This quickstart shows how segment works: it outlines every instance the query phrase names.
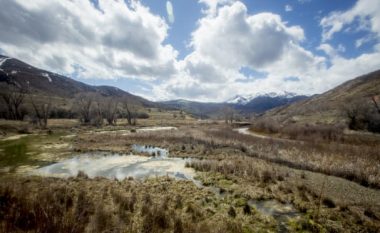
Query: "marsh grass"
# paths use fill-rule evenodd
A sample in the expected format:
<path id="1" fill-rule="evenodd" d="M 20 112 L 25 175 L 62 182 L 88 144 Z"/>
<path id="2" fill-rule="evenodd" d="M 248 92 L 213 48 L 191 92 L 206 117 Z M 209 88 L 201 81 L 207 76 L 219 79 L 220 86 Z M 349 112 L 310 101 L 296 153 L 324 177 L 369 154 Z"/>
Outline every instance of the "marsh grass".
<path id="1" fill-rule="evenodd" d="M 27 178 L 15 177 L 2 177 L 0 187 L 0 232 L 147 232 L 241 232 L 242 226 L 250 224 L 247 219 L 242 218 L 243 213 L 236 211 L 235 217 L 231 217 L 228 208 L 218 204 L 218 210 L 211 202 L 205 205 L 202 201 L 209 194 L 197 188 L 192 183 L 175 181 L 167 178 L 152 179 L 144 182 L 125 180 L 121 182 L 98 178 L 90 179 L 79 177 L 66 180 L 51 178 L 45 178 L 31 177 Z"/>
<path id="2" fill-rule="evenodd" d="M 312 171 L 344 178 L 348 180 L 356 182 L 367 187 L 380 188 L 380 170 L 377 168 L 380 161 L 380 144 L 351 144 L 335 142 L 297 141 L 285 141 L 273 139 L 263 139 L 241 134 L 235 131 L 230 128 L 216 125 L 215 128 L 202 128 L 184 127 L 178 130 L 168 132 L 152 133 L 141 133 L 122 136 L 118 135 L 110 135 L 108 140 L 104 141 L 102 135 L 81 135 L 74 146 L 76 150 L 82 151 L 91 150 L 105 150 L 129 153 L 131 145 L 136 144 L 144 144 L 157 146 L 165 148 L 169 150 L 170 156 L 183 157 L 189 157 L 201 159 L 221 159 L 234 155 L 241 155 L 258 158 L 269 162 L 303 170 Z"/>

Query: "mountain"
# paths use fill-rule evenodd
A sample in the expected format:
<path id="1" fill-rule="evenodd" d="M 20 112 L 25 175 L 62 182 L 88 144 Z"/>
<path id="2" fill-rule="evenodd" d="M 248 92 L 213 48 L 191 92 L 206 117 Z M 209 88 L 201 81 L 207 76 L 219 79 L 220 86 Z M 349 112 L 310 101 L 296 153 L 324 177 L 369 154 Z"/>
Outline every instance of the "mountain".
<path id="1" fill-rule="evenodd" d="M 197 116 L 204 117 L 209 117 L 218 116 L 222 113 L 224 108 L 229 107 L 233 109 L 238 113 L 245 115 L 253 113 L 262 113 L 273 108 L 290 104 L 308 98 L 307 96 L 297 95 L 293 93 L 283 92 L 285 93 L 270 93 L 247 96 L 236 95 L 236 96 L 228 100 L 223 103 L 216 103 L 210 102 L 206 103 L 184 100 L 175 100 L 160 102 L 162 104 L 171 108 L 184 110 Z"/>
<path id="2" fill-rule="evenodd" d="M 268 93 L 259 93 L 255 95 L 251 95 L 245 96 L 237 95 L 225 102 L 233 105 L 235 109 L 243 113 L 261 113 L 276 107 L 287 105 L 308 98 L 307 96 L 294 94 L 296 93 L 285 92 L 279 93 L 272 92 Z"/>
<path id="3" fill-rule="evenodd" d="M 261 118 L 273 119 L 282 124 L 296 123 L 321 124 L 333 124 L 345 122 L 347 117 L 345 111 L 353 105 L 360 107 L 369 106 L 373 111 L 375 107 L 372 98 L 380 99 L 380 70 L 373 72 L 348 81 L 322 94 L 313 96 L 307 99 L 286 106 L 280 107 L 267 111 Z"/>
<path id="4" fill-rule="evenodd" d="M 235 96 L 230 99 L 224 102 L 231 104 L 244 105 L 250 100 L 249 97 L 245 97 L 241 95 L 237 95 Z"/>
<path id="5" fill-rule="evenodd" d="M 245 105 L 257 98 L 263 97 L 274 98 L 291 99 L 298 96 L 302 96 L 295 93 L 294 93 L 283 91 L 285 92 L 275 92 L 263 93 L 259 93 L 252 95 L 242 96 L 244 95 L 237 95 L 226 101 L 224 102 L 226 103 L 242 105 Z"/>
<path id="6" fill-rule="evenodd" d="M 147 106 L 151 106 L 155 104 L 138 96 L 133 95 L 116 87 L 106 86 L 93 86 L 75 80 L 71 78 L 34 67 L 17 59 L 7 57 L 0 55 L 0 92 L 2 88 L 7 89 L 9 84 L 14 84 L 21 88 L 31 90 L 35 94 L 43 96 L 50 96 L 65 99 L 72 99 L 79 93 L 96 93 L 106 97 L 108 96 L 125 98 L 131 101 Z"/>
<path id="7" fill-rule="evenodd" d="M 223 103 L 207 103 L 183 100 L 174 100 L 155 103 L 129 93 L 122 90 L 116 87 L 106 86 L 94 86 L 86 84 L 65 76 L 34 67 L 20 60 L 3 56 L 0 55 L 0 92 L 9 89 L 9 84 L 14 84 L 23 89 L 28 89 L 34 94 L 42 97 L 47 96 L 54 97 L 56 101 L 56 105 L 65 105 L 67 108 L 73 104 L 75 96 L 79 93 L 96 93 L 106 97 L 118 97 L 125 98 L 129 101 L 140 104 L 147 107 L 158 107 L 166 109 L 179 109 L 187 112 L 199 117 L 213 117 L 220 116 L 224 108 L 229 107 L 242 114 L 261 113 L 266 111 L 272 108 L 292 103 L 307 97 L 286 92 L 280 93 L 264 93 L 248 96 L 236 96 L 235 98 Z"/>
<path id="8" fill-rule="evenodd" d="M 215 117 L 221 114 L 221 113 L 223 109 L 227 104 L 221 103 L 213 103 L 211 102 L 207 103 L 201 102 L 191 101 L 180 99 L 178 100 L 173 100 L 160 102 L 161 105 L 169 108 L 182 110 L 189 113 L 193 114 L 195 116 L 202 118 Z"/>

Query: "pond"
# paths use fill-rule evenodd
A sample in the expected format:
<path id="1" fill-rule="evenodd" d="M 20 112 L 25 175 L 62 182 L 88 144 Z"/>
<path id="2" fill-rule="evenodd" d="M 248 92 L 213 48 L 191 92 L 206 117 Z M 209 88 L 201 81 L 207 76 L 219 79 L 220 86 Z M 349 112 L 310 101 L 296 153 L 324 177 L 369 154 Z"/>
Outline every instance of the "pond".
<path id="1" fill-rule="evenodd" d="M 37 169 L 38 175 L 65 177 L 76 176 L 80 170 L 91 178 L 99 176 L 114 179 L 122 180 L 126 178 L 132 177 L 136 179 L 144 179 L 149 177 L 162 176 L 169 176 L 177 179 L 194 180 L 195 173 L 192 168 L 186 168 L 185 165 L 188 160 L 180 158 L 168 158 L 168 150 L 156 147 L 141 145 L 135 145 L 131 148 L 137 153 L 147 153 L 154 156 L 150 157 L 132 154 L 130 155 L 109 153 L 105 152 L 93 152 L 81 154 L 69 159 Z"/>
<path id="2" fill-rule="evenodd" d="M 136 144 L 132 146 L 132 150 L 137 153 L 145 153 L 151 156 L 166 157 L 168 157 L 168 150 L 161 148 L 148 145 L 136 145 Z"/>
<path id="3" fill-rule="evenodd" d="M 139 128 L 135 130 L 138 132 L 147 132 L 156 131 L 173 130 L 177 130 L 177 127 L 167 126 L 156 126 L 154 127 L 149 127 Z"/>
<path id="4" fill-rule="evenodd" d="M 10 137 L 4 140 L 0 141 L 0 172 L 13 172 L 17 167 L 25 165 L 44 165 L 48 162 L 40 160 L 34 156 L 38 152 L 38 148 L 35 148 L 33 145 L 34 140 L 39 140 L 43 138 L 35 136 L 30 135 L 30 136 L 15 137 Z"/>
<path id="5" fill-rule="evenodd" d="M 262 214 L 266 216 L 270 216 L 274 218 L 278 223 L 278 231 L 281 232 L 287 232 L 286 227 L 287 229 L 287 222 L 292 219 L 294 219 L 302 215 L 298 212 L 292 204 L 286 203 L 282 203 L 278 201 L 273 199 L 267 200 L 255 200 L 253 199 L 248 201 L 248 205 L 249 205 L 257 210 Z"/>

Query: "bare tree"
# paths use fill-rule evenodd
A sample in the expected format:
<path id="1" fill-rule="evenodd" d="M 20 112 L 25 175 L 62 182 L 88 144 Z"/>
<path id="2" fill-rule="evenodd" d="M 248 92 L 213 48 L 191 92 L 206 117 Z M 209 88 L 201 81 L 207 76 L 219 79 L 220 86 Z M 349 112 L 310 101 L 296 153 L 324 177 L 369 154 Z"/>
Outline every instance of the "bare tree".
<path id="1" fill-rule="evenodd" d="M 225 122 L 227 125 L 228 123 L 232 124 L 235 116 L 235 112 L 233 108 L 229 106 L 225 106 L 222 110 Z"/>
<path id="2" fill-rule="evenodd" d="M 129 101 L 126 99 L 124 99 L 123 102 L 123 107 L 125 111 L 125 116 L 127 119 L 129 125 L 136 125 L 137 123 L 137 105 L 131 101 Z"/>
<path id="3" fill-rule="evenodd" d="M 378 101 L 379 103 L 380 96 L 378 95 L 376 96 L 372 96 L 371 98 L 375 106 L 375 108 L 376 108 L 378 113 L 380 114 L 380 107 Z"/>
<path id="4" fill-rule="evenodd" d="M 99 127 L 103 125 L 103 110 L 102 105 L 100 99 L 97 99 L 99 100 L 95 102 L 91 110 L 90 119 L 92 120 L 90 121 L 92 125 Z"/>
<path id="5" fill-rule="evenodd" d="M 9 119 L 16 120 L 22 120 L 25 114 L 21 111 L 21 107 L 24 101 L 26 93 L 26 90 L 22 88 L 16 86 L 12 84 L 10 84 L 7 88 L 8 90 L 4 92 L 1 93 L 1 96 L 6 106 L 6 111 Z"/>
<path id="6" fill-rule="evenodd" d="M 349 104 L 346 105 L 344 109 L 345 114 L 348 119 L 348 126 L 349 128 L 355 130 L 364 128 L 361 125 L 361 121 L 363 110 L 362 105 L 360 101 L 350 101 Z"/>
<path id="7" fill-rule="evenodd" d="M 104 101 L 103 102 L 103 111 L 104 117 L 109 125 L 116 125 L 117 120 L 118 106 L 118 101 L 114 98 L 109 98 Z"/>
<path id="8" fill-rule="evenodd" d="M 34 111 L 34 116 L 36 121 L 39 126 L 40 127 L 44 129 L 47 127 L 48 119 L 50 114 L 51 106 L 51 98 L 49 97 L 45 97 L 38 101 L 35 100 L 30 87 L 29 83 L 28 81 L 28 86 L 27 90 L 29 95 L 28 96 L 31 102 L 32 107 Z"/>
<path id="9" fill-rule="evenodd" d="M 47 128 L 48 120 L 50 114 L 51 108 L 51 98 L 46 98 L 49 100 L 45 101 L 42 101 L 38 102 L 34 100 L 33 95 L 30 95 L 30 98 L 31 102 L 34 112 L 36 120 L 40 128 L 46 129 Z"/>
<path id="10" fill-rule="evenodd" d="M 378 104 L 376 97 L 371 97 L 371 99 L 364 98 L 351 101 L 349 101 L 345 108 L 345 113 L 348 119 L 348 128 L 355 130 L 367 130 L 373 132 L 380 132 L 380 112 Z M 373 104 L 372 106 L 371 101 Z"/>
<path id="11" fill-rule="evenodd" d="M 76 96 L 75 100 L 76 106 L 75 104 L 76 111 L 78 114 L 80 122 L 84 124 L 89 124 L 91 121 L 91 109 L 93 105 L 94 99 L 94 95 L 93 95 L 89 93 L 83 93 L 85 94 L 80 94 Z"/>

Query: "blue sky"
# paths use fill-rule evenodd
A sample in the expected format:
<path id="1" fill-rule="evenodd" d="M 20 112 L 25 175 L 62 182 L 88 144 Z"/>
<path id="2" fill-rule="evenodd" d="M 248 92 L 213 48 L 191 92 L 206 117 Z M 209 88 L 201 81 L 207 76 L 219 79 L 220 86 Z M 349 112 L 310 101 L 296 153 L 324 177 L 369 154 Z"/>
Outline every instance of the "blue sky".
<path id="1" fill-rule="evenodd" d="M 376 0 L 188 0 L 130 0 L 126 1 L 102 0 L 80 1 L 54 0 L 49 1 L 37 0 L 30 2 L 0 0 L 0 30 L 7 32 L 0 35 L 0 50 L 3 54 L 23 60 L 38 67 L 62 74 L 83 82 L 95 85 L 111 85 L 152 100 L 187 99 L 202 101 L 223 101 L 237 94 L 246 95 L 269 92 L 293 92 L 301 94 L 313 94 L 323 92 L 357 76 L 380 68 L 380 2 Z M 173 7 L 174 20 L 170 22 L 167 10 L 168 4 Z"/>

